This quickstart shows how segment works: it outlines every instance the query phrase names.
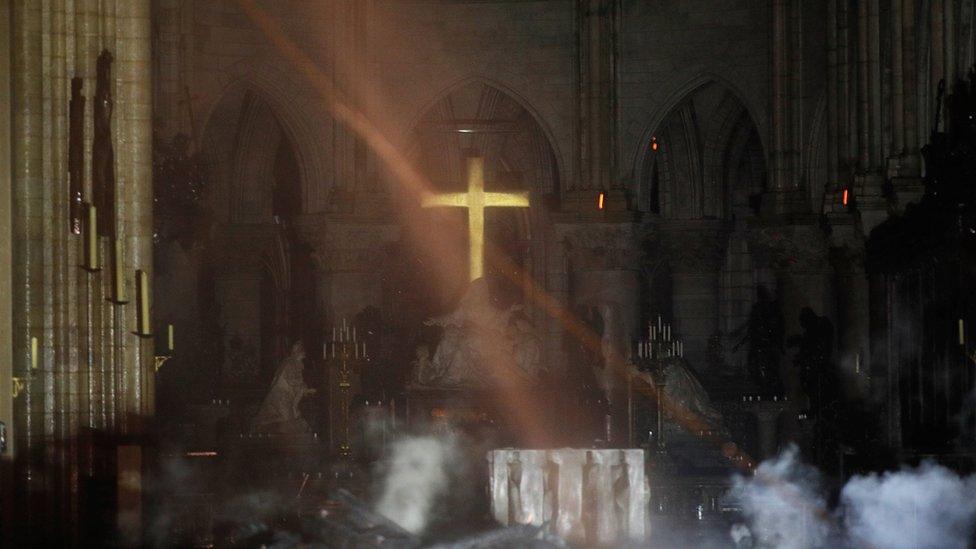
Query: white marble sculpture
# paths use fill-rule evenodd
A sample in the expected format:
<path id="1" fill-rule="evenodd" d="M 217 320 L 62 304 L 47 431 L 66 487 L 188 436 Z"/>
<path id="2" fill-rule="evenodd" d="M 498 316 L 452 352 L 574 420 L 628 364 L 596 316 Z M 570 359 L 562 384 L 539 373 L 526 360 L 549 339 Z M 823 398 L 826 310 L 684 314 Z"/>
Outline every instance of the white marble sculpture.
<path id="1" fill-rule="evenodd" d="M 520 315 L 521 305 L 514 305 L 503 310 L 492 303 L 486 279 L 475 279 L 455 310 L 447 314 L 427 321 L 427 325 L 443 327 L 443 334 L 431 359 L 426 349 L 418 349 L 415 365 L 415 380 L 419 385 L 441 387 L 466 387 L 480 385 L 502 376 L 528 382 L 537 379 L 542 371 L 542 343 L 531 323 Z"/>
<path id="2" fill-rule="evenodd" d="M 504 525 L 519 523 L 540 526 L 570 542 L 591 545 L 608 545 L 628 541 L 639 542 L 648 538 L 648 513 L 649 489 L 644 467 L 644 449 L 580 449 L 566 448 L 546 450 L 499 449 L 489 452 L 490 480 L 492 513 L 496 521 Z"/>
<path id="3" fill-rule="evenodd" d="M 308 425 L 301 417 L 299 410 L 299 403 L 304 396 L 314 391 L 305 384 L 303 374 L 305 351 L 301 342 L 296 342 L 292 347 L 291 352 L 280 364 L 270 389 L 253 421 L 252 428 L 255 432 L 272 432 L 285 434 L 304 433 L 309 431 Z"/>

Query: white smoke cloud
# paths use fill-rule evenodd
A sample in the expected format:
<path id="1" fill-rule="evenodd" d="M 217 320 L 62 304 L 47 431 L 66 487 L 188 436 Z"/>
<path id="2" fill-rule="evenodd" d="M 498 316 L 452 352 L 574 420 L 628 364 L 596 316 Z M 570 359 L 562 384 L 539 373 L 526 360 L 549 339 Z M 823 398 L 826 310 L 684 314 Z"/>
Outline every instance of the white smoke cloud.
<path id="1" fill-rule="evenodd" d="M 841 499 L 847 533 L 852 545 L 894 548 L 917 548 L 966 547 L 976 519 L 976 476 L 962 478 L 944 467 L 928 463 L 917 468 L 884 474 L 852 478 L 842 490 Z"/>
<path id="2" fill-rule="evenodd" d="M 967 547 L 976 526 L 976 475 L 962 478 L 946 468 L 929 463 L 913 468 L 879 475 L 855 476 L 841 490 L 839 507 L 831 513 L 825 502 L 818 471 L 798 460 L 796 447 L 791 447 L 779 456 L 760 464 L 753 477 L 735 477 L 732 495 L 739 500 L 755 546 L 794 549 L 833 546 L 925 549 Z M 737 545 L 749 537 L 738 524 L 730 534 Z"/>
<path id="3" fill-rule="evenodd" d="M 734 477 L 732 495 L 741 502 L 743 514 L 747 520 L 754 540 L 760 546 L 787 549 L 802 549 L 823 545 L 830 533 L 830 522 L 826 504 L 820 493 L 820 476 L 816 469 L 800 462 L 797 458 L 798 449 L 794 445 L 777 457 L 760 464 L 753 477 Z M 733 533 L 737 543 L 745 536 L 740 529 Z"/>
<path id="4" fill-rule="evenodd" d="M 456 444 L 452 438 L 431 436 L 406 436 L 393 443 L 386 466 L 386 474 L 382 484 L 382 491 L 375 510 L 413 534 L 421 534 L 429 524 L 435 504 L 444 493 L 450 482 L 449 465 L 455 460 Z"/>

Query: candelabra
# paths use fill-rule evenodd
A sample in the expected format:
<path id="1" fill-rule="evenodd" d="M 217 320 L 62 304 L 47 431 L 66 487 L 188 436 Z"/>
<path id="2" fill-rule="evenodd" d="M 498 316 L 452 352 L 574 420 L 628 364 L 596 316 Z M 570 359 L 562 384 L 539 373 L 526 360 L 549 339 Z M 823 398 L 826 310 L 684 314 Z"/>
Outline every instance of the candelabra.
<path id="1" fill-rule="evenodd" d="M 683 341 L 673 333 L 671 323 L 663 321 L 662 316 L 658 314 L 656 323 L 649 322 L 646 339 L 637 340 L 634 361 L 638 370 L 649 374 L 652 380 L 655 397 L 655 414 L 656 432 L 655 443 L 658 452 L 663 453 L 666 448 L 666 442 L 664 434 L 664 418 L 665 414 L 664 397 L 666 381 L 665 368 L 668 361 L 683 358 Z M 632 407 L 630 416 L 634 417 L 634 412 Z"/>
<path id="2" fill-rule="evenodd" d="M 322 357 L 325 364 L 328 383 L 329 434 L 331 447 L 342 457 L 349 457 L 352 452 L 350 432 L 352 420 L 350 410 L 353 395 L 359 390 L 361 382 L 360 375 L 364 363 L 368 361 L 366 343 L 358 341 L 356 328 L 343 319 L 341 326 L 332 327 L 332 339 L 323 343 Z"/>

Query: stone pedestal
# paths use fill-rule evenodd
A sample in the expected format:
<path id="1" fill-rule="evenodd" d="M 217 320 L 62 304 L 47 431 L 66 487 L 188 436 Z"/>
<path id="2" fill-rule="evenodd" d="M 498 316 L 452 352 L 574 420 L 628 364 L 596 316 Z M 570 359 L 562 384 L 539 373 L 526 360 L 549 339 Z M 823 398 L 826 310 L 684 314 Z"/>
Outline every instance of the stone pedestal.
<path id="1" fill-rule="evenodd" d="M 545 525 L 549 531 L 573 543 L 601 545 L 644 540 L 648 534 L 647 521 L 649 490 L 644 468 L 645 451 L 640 449 L 566 449 L 551 450 L 498 449 L 488 453 L 492 513 L 496 521 L 504 525 L 520 524 Z"/>

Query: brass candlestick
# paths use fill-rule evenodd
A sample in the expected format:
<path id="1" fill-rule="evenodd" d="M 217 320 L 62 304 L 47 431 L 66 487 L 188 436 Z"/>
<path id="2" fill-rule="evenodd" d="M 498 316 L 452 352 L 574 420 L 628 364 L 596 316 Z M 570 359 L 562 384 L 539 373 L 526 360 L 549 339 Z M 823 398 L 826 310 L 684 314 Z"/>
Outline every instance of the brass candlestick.
<path id="1" fill-rule="evenodd" d="M 87 204 L 87 219 L 85 241 L 85 258 L 83 268 L 88 272 L 92 273 L 100 271 L 100 266 L 98 244 L 98 234 L 97 211 L 96 206 L 92 204 Z"/>

